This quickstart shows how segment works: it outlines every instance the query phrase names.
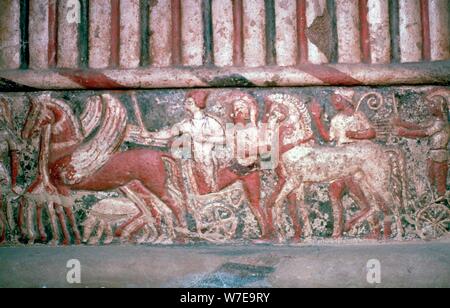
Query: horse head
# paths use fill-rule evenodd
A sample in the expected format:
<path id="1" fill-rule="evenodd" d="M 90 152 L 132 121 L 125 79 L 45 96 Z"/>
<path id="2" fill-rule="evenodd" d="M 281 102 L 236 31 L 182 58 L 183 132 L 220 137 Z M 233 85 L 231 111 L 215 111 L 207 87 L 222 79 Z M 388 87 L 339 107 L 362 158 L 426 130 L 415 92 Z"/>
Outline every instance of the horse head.
<path id="1" fill-rule="evenodd" d="M 26 140 L 33 138 L 37 134 L 38 134 L 45 125 L 52 124 L 55 119 L 54 115 L 48 107 L 47 109 L 47 102 L 51 101 L 51 96 L 47 93 L 41 95 L 37 97 L 30 97 L 30 106 L 22 132 L 22 138 Z"/>

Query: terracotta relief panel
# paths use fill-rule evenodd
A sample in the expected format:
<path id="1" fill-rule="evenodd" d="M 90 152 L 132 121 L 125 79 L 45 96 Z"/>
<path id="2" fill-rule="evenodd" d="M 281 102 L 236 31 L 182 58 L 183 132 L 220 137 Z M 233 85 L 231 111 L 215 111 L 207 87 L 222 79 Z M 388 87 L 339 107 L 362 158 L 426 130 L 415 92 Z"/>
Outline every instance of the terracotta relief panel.
<path id="1" fill-rule="evenodd" d="M 306 241 L 386 240 L 435 239 L 448 233 L 450 220 L 448 168 L 448 156 L 450 88 L 440 87 L 352 88 L 313 87 L 309 88 L 174 90 L 1 93 L 1 160 L 0 239 L 2 243 L 82 244 L 103 245 L 126 243 L 167 244 L 203 242 L 216 243 L 296 243 Z"/>

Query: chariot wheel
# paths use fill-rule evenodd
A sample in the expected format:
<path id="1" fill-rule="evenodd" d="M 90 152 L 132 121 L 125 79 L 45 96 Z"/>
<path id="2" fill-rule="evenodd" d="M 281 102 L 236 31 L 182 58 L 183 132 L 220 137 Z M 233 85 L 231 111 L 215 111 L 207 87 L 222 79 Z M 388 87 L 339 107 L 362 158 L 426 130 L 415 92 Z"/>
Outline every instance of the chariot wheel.
<path id="1" fill-rule="evenodd" d="M 228 240 L 234 237 L 237 228 L 238 222 L 234 209 L 220 203 L 214 202 L 215 203 L 208 204 L 204 207 L 201 214 L 202 218 L 202 222 L 199 231 L 204 237 L 209 238 L 214 241 Z"/>
<path id="2" fill-rule="evenodd" d="M 423 239 L 438 238 L 450 232 L 450 208 L 446 205 L 442 203 L 433 203 L 419 210 L 416 215 L 416 222 L 415 226 L 417 234 Z"/>

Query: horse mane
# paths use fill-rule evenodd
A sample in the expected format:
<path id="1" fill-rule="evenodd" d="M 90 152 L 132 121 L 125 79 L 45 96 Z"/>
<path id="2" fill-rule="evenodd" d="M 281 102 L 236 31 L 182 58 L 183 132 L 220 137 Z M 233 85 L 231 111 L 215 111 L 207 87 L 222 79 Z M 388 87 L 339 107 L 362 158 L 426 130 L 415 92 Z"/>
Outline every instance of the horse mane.
<path id="1" fill-rule="evenodd" d="M 294 136 L 288 139 L 293 139 L 286 142 L 290 143 L 294 143 L 300 140 L 310 138 L 313 134 L 311 124 L 312 120 L 305 103 L 298 98 L 292 95 L 286 94 L 273 94 L 268 96 L 269 100 L 275 103 L 286 107 L 289 111 L 289 116 L 284 120 L 285 124 L 292 126 L 294 129 Z"/>

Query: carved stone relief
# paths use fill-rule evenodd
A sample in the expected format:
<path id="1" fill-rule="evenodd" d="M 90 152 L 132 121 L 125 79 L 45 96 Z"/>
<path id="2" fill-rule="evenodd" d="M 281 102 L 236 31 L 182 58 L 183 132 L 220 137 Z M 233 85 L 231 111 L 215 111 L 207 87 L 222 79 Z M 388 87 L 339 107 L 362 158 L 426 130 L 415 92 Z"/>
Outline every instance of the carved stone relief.
<path id="1" fill-rule="evenodd" d="M 438 238 L 448 233 L 450 224 L 448 158 L 450 88 L 435 87 L 353 88 L 310 87 L 306 88 L 181 90 L 50 92 L 28 93 L 2 93 L 1 98 L 0 227 L 1 243 L 88 244 L 95 245 L 121 243 L 167 244 L 200 242 L 223 243 L 245 242 L 266 243 L 291 243 L 320 240 L 338 241 L 355 239 L 398 240 Z"/>

